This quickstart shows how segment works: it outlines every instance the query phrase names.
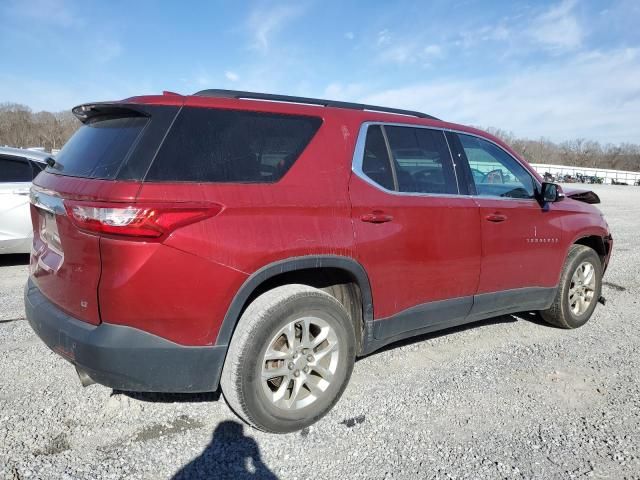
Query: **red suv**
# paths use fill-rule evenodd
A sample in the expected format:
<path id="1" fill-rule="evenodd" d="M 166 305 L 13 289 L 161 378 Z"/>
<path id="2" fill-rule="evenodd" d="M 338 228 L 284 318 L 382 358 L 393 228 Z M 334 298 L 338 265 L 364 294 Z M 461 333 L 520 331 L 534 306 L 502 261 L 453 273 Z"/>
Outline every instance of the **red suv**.
<path id="1" fill-rule="evenodd" d="M 75 365 L 83 383 L 97 382 L 118 390 L 180 392 L 222 391 L 231 408 L 252 426 L 271 432 L 295 431 L 318 420 L 337 402 L 351 375 L 354 360 L 398 339 L 496 316 L 522 311 L 538 311 L 550 324 L 569 329 L 586 323 L 601 297 L 601 279 L 611 255 L 612 239 L 593 193 L 577 192 L 575 200 L 541 177 L 503 142 L 479 130 L 438 120 L 423 113 L 335 101 L 209 89 L 187 97 L 171 93 L 79 106 L 73 110 L 83 125 L 34 182 L 31 197 L 34 238 L 25 302 L 30 325 L 48 346 Z"/>

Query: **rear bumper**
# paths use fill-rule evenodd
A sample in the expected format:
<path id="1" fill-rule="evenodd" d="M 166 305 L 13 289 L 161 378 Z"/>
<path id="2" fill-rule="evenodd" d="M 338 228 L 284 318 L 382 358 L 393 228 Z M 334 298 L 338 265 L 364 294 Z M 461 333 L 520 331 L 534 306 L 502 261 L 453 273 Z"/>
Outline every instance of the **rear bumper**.
<path id="1" fill-rule="evenodd" d="M 47 346 L 85 372 L 96 382 L 117 390 L 149 392 L 202 392 L 215 391 L 218 387 L 221 372 L 227 350 L 227 346 L 183 346 L 144 331 L 129 327 L 104 323 L 96 326 L 77 320 L 59 309 L 44 296 L 30 279 L 25 288 L 25 307 L 27 319 L 35 332 Z"/>

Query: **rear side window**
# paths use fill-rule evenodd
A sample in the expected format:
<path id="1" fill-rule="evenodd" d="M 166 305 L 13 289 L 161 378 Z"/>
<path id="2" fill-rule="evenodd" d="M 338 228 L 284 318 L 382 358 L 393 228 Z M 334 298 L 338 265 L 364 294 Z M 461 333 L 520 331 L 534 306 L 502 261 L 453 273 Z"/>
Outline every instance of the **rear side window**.
<path id="1" fill-rule="evenodd" d="M 146 177 L 146 181 L 229 182 L 254 183 L 270 183 L 278 181 L 291 167 L 306 147 L 322 123 L 320 118 L 240 111 L 198 108 L 184 108 L 177 118 L 153 163 Z"/>
<path id="2" fill-rule="evenodd" d="M 98 116 L 83 124 L 56 156 L 56 162 L 61 166 L 56 166 L 56 169 L 46 168 L 49 172 L 79 177 L 105 179 L 113 179 L 123 163 L 127 158 L 149 119 L 141 116 L 111 117 Z"/>
<path id="3" fill-rule="evenodd" d="M 13 159 L 0 157 L 0 182 L 4 183 L 13 182 L 31 182 L 33 176 L 33 172 L 30 163 L 25 159 Z"/>
<path id="4" fill-rule="evenodd" d="M 388 190 L 394 190 L 394 182 L 386 144 L 379 124 L 368 127 L 362 166 L 362 170 L 365 175 L 376 183 L 382 186 Z"/>
<path id="5" fill-rule="evenodd" d="M 399 191 L 411 193 L 457 194 L 458 190 L 450 154 L 443 131 L 420 128 L 390 126 L 384 126 L 386 131 L 394 161 Z"/>

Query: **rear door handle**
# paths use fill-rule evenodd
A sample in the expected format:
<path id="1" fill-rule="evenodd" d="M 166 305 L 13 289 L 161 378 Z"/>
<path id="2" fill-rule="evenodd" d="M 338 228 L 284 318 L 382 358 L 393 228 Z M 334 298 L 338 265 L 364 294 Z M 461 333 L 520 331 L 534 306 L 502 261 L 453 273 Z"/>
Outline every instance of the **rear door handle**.
<path id="1" fill-rule="evenodd" d="M 381 211 L 374 211 L 367 214 L 362 215 L 361 218 L 362 221 L 365 222 L 377 224 L 389 222 L 393 220 L 393 216 L 386 214 Z"/>
<path id="2" fill-rule="evenodd" d="M 507 216 L 496 212 L 488 215 L 485 217 L 488 221 L 496 223 L 502 222 L 506 220 L 507 220 Z"/>
<path id="3" fill-rule="evenodd" d="M 13 190 L 12 193 L 18 195 L 22 195 L 26 196 L 29 195 L 30 191 L 29 189 L 15 189 L 17 190 Z"/>

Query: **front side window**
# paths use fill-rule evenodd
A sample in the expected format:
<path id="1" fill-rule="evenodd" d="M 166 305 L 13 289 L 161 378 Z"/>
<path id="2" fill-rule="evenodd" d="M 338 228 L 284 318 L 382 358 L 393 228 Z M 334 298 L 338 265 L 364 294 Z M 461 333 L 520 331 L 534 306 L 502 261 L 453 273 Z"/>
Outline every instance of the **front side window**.
<path id="1" fill-rule="evenodd" d="M 458 134 L 470 167 L 478 196 L 529 199 L 534 198 L 534 182 L 530 173 L 512 157 L 493 143 L 471 135 Z"/>
<path id="2" fill-rule="evenodd" d="M 29 182 L 32 180 L 33 174 L 30 163 L 25 159 L 13 159 L 0 157 L 0 182 L 4 183 L 21 182 Z"/>
<path id="3" fill-rule="evenodd" d="M 443 131 L 420 128 L 393 126 L 385 126 L 385 129 L 394 161 L 399 191 L 411 193 L 446 194 L 458 194 L 458 189 L 448 148 Z"/>
<path id="4" fill-rule="evenodd" d="M 145 178 L 150 181 L 270 183 L 277 181 L 288 171 L 309 143 L 321 124 L 321 118 L 243 111 L 225 110 L 205 108 L 184 108 L 177 118 Z"/>

